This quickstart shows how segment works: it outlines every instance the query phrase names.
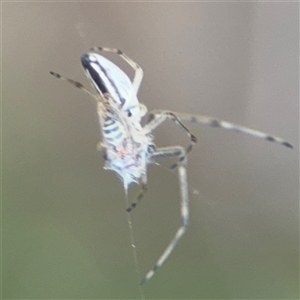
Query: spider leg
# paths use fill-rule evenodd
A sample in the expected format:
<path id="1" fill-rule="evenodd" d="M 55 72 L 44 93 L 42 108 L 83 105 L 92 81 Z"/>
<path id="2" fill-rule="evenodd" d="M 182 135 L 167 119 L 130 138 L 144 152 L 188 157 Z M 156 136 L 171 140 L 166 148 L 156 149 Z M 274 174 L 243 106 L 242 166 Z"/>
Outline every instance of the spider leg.
<path id="1" fill-rule="evenodd" d="M 135 73 L 132 83 L 132 86 L 133 92 L 136 96 L 143 78 L 143 71 L 141 67 L 124 53 L 120 50 L 115 48 L 99 47 L 93 47 L 89 50 L 94 51 L 100 51 L 118 54 L 123 60 L 124 60 L 134 69 Z"/>
<path id="2" fill-rule="evenodd" d="M 100 99 L 97 96 L 92 93 L 86 88 L 85 89 L 84 85 L 79 82 L 73 80 L 68 78 L 66 78 L 57 73 L 50 71 L 50 74 L 55 77 L 61 80 L 67 81 L 69 83 L 77 88 L 78 88 L 89 94 L 90 96 L 94 98 L 98 101 Z"/>
<path id="3" fill-rule="evenodd" d="M 145 175 L 144 174 L 141 178 L 141 187 L 140 191 L 136 197 L 134 202 L 126 209 L 127 212 L 131 212 L 137 205 L 142 199 L 147 191 L 147 176 Z"/>
<path id="4" fill-rule="evenodd" d="M 172 111 L 153 111 L 149 113 L 149 118 L 147 123 L 146 123 L 144 127 L 145 131 L 150 133 L 154 130 L 165 121 L 167 120 L 171 120 L 177 125 L 183 129 L 189 137 L 190 139 L 190 143 L 188 147 L 185 150 L 186 156 L 192 150 L 193 146 L 197 143 L 197 139 L 191 132 L 182 122 L 179 118 L 178 119 L 177 113 L 173 113 Z M 172 169 L 176 169 L 178 165 L 178 163 L 174 163 L 170 168 Z"/>
<path id="5" fill-rule="evenodd" d="M 158 148 L 152 155 L 153 158 L 160 157 L 179 156 L 178 171 L 178 175 L 180 188 L 181 200 L 181 213 L 182 225 L 178 229 L 175 234 L 173 238 L 153 267 L 146 273 L 145 277 L 141 280 L 140 285 L 143 285 L 148 282 L 161 267 L 171 254 L 186 231 L 189 221 L 189 209 L 188 202 L 189 202 L 187 177 L 186 166 L 187 159 L 186 152 L 184 148 L 180 146 L 176 146 L 173 147 Z"/>
<path id="6" fill-rule="evenodd" d="M 154 116 L 158 114 L 174 114 L 179 119 L 183 121 L 205 125 L 216 128 L 223 128 L 229 130 L 244 133 L 256 137 L 263 139 L 267 141 L 278 143 L 284 146 L 292 149 L 294 147 L 290 143 L 286 141 L 279 137 L 275 136 L 256 130 L 246 127 L 242 126 L 212 117 L 201 115 L 182 113 L 178 112 L 164 111 L 157 110 L 151 112 Z"/>

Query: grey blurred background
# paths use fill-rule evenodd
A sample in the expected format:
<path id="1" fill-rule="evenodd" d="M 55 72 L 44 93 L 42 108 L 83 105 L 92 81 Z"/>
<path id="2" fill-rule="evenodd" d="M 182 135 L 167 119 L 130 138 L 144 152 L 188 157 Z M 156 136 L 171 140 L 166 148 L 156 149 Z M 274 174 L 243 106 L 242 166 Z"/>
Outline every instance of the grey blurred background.
<path id="1" fill-rule="evenodd" d="M 91 90 L 80 64 L 80 56 L 92 46 L 119 47 L 143 67 L 145 75 L 138 97 L 150 110 L 159 108 L 210 115 L 281 136 L 295 145 L 294 150 L 247 136 L 222 130 L 187 124 L 200 141 L 189 157 L 188 171 L 191 199 L 191 221 L 188 231 L 166 264 L 144 288 L 146 299 L 286 299 L 299 298 L 299 207 L 298 202 L 299 74 L 299 3 L 115 3 L 12 3 L 2 3 L 3 189 L 2 193 L 3 299 L 136 299 L 140 298 L 129 234 L 122 183 L 115 173 L 103 170 L 103 160 L 95 145 L 101 139 L 94 102 L 79 90 L 48 75 L 51 70 L 84 83 Z M 178 180 L 167 168 L 172 161 L 161 160 L 162 166 L 149 165 L 149 191 L 140 205 L 132 214 L 134 232 L 141 276 L 145 274 L 163 251 L 180 224 Z M 167 123 L 155 133 L 156 144 L 162 146 L 188 143 L 187 137 L 173 124 Z M 111 59 L 132 76 L 132 70 L 118 58 L 110 55 Z M 130 189 L 130 200 L 134 197 L 137 187 Z"/>

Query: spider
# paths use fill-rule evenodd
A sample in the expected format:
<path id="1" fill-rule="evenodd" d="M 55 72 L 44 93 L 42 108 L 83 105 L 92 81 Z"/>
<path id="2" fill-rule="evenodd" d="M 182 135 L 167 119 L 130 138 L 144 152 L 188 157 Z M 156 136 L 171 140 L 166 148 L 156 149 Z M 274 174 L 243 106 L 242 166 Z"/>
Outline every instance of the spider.
<path id="1" fill-rule="evenodd" d="M 186 231 L 189 223 L 189 202 L 187 172 L 187 156 L 197 141 L 196 137 L 189 130 L 182 121 L 207 125 L 216 128 L 220 127 L 225 129 L 239 132 L 254 136 L 268 141 L 278 143 L 289 148 L 294 148 L 291 144 L 278 137 L 259 131 L 224 121 L 213 117 L 175 112 L 168 110 L 155 110 L 148 113 L 148 118 L 145 124 L 141 125 L 141 119 L 147 114 L 147 107 L 138 101 L 137 95 L 143 76 L 143 69 L 124 53 L 116 48 L 92 47 L 88 53 L 82 55 L 81 60 L 85 73 L 97 92 L 93 94 L 80 83 L 68 78 L 63 77 L 57 73 L 49 72 L 55 77 L 66 81 L 87 93 L 96 100 L 98 116 L 103 139 L 97 146 L 102 150 L 106 168 L 117 172 L 123 181 L 125 191 L 127 192 L 128 186 L 133 182 L 141 184 L 141 189 L 136 198 L 126 210 L 129 214 L 143 197 L 147 189 L 147 166 L 157 158 L 162 157 L 177 157 L 177 162 L 172 165 L 170 169 L 177 170 L 180 190 L 181 204 L 181 217 L 182 223 L 176 232 L 173 238 L 156 262 L 140 282 L 140 286 L 146 284 L 161 267 L 171 254 Z M 182 146 L 156 147 L 153 139 L 153 131 L 167 120 L 171 120 L 185 132 L 191 141 L 186 149 Z M 132 67 L 135 72 L 132 82 L 121 69 L 109 60 L 99 54 L 99 52 L 110 52 L 118 55 Z"/>

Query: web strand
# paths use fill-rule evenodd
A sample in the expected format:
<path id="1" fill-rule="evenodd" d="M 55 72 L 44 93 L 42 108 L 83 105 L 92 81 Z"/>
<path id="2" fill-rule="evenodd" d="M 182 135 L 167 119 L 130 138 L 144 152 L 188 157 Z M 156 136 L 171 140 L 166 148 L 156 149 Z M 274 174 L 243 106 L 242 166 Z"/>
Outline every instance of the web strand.
<path id="1" fill-rule="evenodd" d="M 132 224 L 131 217 L 130 213 L 127 213 L 127 217 L 128 225 L 130 233 L 130 243 L 132 248 L 134 259 L 136 273 L 138 282 L 140 281 L 141 276 L 138 258 L 137 255 L 136 246 L 135 241 L 133 228 Z M 128 190 L 125 186 L 125 196 L 126 208 L 129 207 Z M 143 300 L 145 299 L 143 288 L 141 285 L 138 285 L 139 290 L 141 298 Z"/>

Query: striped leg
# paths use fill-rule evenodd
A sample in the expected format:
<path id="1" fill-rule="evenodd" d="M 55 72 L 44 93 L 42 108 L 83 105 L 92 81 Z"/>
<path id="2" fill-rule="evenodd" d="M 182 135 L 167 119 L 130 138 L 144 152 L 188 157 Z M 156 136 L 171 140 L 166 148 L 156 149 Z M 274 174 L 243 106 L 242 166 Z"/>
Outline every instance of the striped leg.
<path id="1" fill-rule="evenodd" d="M 168 115 L 173 115 L 182 121 L 188 121 L 192 123 L 196 123 L 210 126 L 216 128 L 223 128 L 225 129 L 243 133 L 256 137 L 263 139 L 267 141 L 278 143 L 284 146 L 290 148 L 294 148 L 290 143 L 285 141 L 281 138 L 259 131 L 242 126 L 212 117 L 200 115 L 182 113 L 162 110 L 158 110 L 156 111 L 151 111 L 152 115 L 159 115 L 163 114 Z M 155 129 L 160 123 L 156 126 L 150 122 L 149 125 L 151 124 Z"/>
<path id="2" fill-rule="evenodd" d="M 66 81 L 77 88 L 78 88 L 89 94 L 92 97 L 98 101 L 99 101 L 99 96 L 95 95 L 92 93 L 80 83 L 71 79 L 63 77 L 59 74 L 51 71 L 50 74 L 59 79 Z"/>
<path id="3" fill-rule="evenodd" d="M 185 149 L 185 155 L 186 155 L 192 150 L 193 146 L 197 143 L 197 139 L 190 131 L 181 121 L 178 117 L 176 113 L 171 112 L 173 111 L 153 111 L 149 113 L 149 119 L 147 123 L 144 127 L 145 131 L 150 133 L 154 130 L 165 121 L 167 120 L 171 120 L 180 127 L 184 130 L 189 137 L 190 138 L 190 142 L 189 146 Z M 178 163 L 174 163 L 171 167 L 171 169 L 176 169 L 178 165 Z M 182 158 L 183 157 L 179 157 L 179 162 Z"/>
<path id="4" fill-rule="evenodd" d="M 186 153 L 184 148 L 179 146 L 171 147 L 161 148 L 157 149 L 153 154 L 153 158 L 160 157 L 179 156 L 182 158 L 178 164 L 178 175 L 180 188 L 181 200 L 181 212 L 182 224 L 177 231 L 175 235 L 167 247 L 157 261 L 154 266 L 150 269 L 142 280 L 141 279 L 140 285 L 143 285 L 147 283 L 161 267 L 171 254 L 186 231 L 189 221 L 189 210 L 188 201 L 189 203 L 188 188 L 187 176 L 186 167 L 186 159 L 187 161 Z"/>
<path id="5" fill-rule="evenodd" d="M 147 191 L 147 176 L 145 175 L 143 175 L 141 179 L 141 189 L 135 200 L 126 210 L 127 212 L 131 212 L 137 205 L 142 199 Z"/>
<path id="6" fill-rule="evenodd" d="M 122 59 L 123 59 L 134 69 L 135 73 L 132 83 L 133 91 L 134 95 L 135 94 L 136 96 L 143 78 L 143 71 L 141 67 L 124 53 L 120 50 L 115 48 L 99 47 L 93 47 L 89 50 L 94 51 L 100 51 L 118 54 Z"/>

